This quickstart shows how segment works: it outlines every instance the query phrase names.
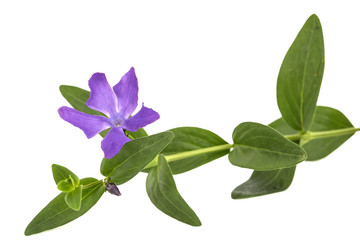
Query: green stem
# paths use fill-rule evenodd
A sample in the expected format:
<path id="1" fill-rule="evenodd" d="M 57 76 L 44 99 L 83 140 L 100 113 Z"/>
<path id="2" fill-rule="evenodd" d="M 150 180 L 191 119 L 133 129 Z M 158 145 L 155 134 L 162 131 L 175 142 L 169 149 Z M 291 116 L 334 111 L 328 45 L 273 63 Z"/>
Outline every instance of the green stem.
<path id="1" fill-rule="evenodd" d="M 358 131 L 360 131 L 360 128 L 345 128 L 341 129 L 331 130 L 325 131 L 313 132 L 309 131 L 305 133 L 301 133 L 289 135 L 285 135 L 285 137 L 292 141 L 303 140 L 308 142 L 309 141 L 315 139 L 332 137 L 336 137 L 339 136 L 352 134 Z"/>
<path id="2" fill-rule="evenodd" d="M 308 141 L 313 139 L 324 138 L 340 136 L 345 135 L 353 134 L 358 131 L 360 131 L 360 128 L 342 128 L 344 129 L 339 129 L 327 131 L 315 132 L 310 132 L 310 131 L 305 134 L 305 137 Z"/>
<path id="3" fill-rule="evenodd" d="M 339 129 L 326 131 L 312 132 L 309 131 L 305 133 L 300 133 L 288 135 L 285 135 L 285 137 L 292 141 L 297 141 L 302 140 L 303 144 L 313 139 L 325 138 L 345 135 L 352 134 L 360 130 L 360 128 L 346 128 L 342 129 Z M 207 153 L 220 151 L 225 150 L 229 150 L 235 146 L 235 144 L 225 144 L 223 145 L 215 146 L 188 151 L 165 156 L 167 161 L 171 162 L 203 154 Z M 154 167 L 158 165 L 158 156 L 153 161 L 148 164 L 144 169 L 148 169 Z"/>
<path id="4" fill-rule="evenodd" d="M 86 189 L 94 186 L 100 184 L 98 183 L 103 182 L 103 180 L 100 180 L 93 182 L 83 186 L 83 189 Z"/>
<path id="5" fill-rule="evenodd" d="M 220 151 L 225 150 L 230 150 L 233 146 L 234 148 L 234 144 L 223 144 L 225 145 L 221 145 L 210 147 L 204 148 L 188 151 L 174 154 L 165 156 L 167 161 L 170 162 L 180 160 L 182 159 L 191 157 L 207 153 Z M 144 169 L 146 169 L 151 168 L 158 165 L 158 157 L 156 157 L 153 161 L 148 164 Z"/>

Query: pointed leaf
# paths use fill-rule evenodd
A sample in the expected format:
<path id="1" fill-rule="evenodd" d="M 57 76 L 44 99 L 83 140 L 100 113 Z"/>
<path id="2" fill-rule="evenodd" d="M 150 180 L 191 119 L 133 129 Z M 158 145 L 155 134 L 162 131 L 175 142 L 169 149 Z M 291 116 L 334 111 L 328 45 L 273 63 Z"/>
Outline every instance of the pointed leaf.
<path id="1" fill-rule="evenodd" d="M 227 144 L 229 144 L 217 135 L 207 130 L 199 128 L 193 127 L 180 127 L 174 129 L 168 130 L 175 134 L 174 139 L 167 146 L 162 152 L 165 156 L 183 152 L 195 150 Z M 185 158 L 177 161 L 169 162 L 170 167 L 174 175 L 185 172 L 191 170 L 209 162 L 216 159 L 221 157 L 229 153 L 229 149 L 220 149 L 219 151 L 207 153 L 195 156 Z M 144 171 L 149 171 L 149 168 Z"/>
<path id="2" fill-rule="evenodd" d="M 63 180 L 72 179 L 73 182 L 75 186 L 78 186 L 80 182 L 79 178 L 71 171 L 65 167 L 55 164 L 53 164 L 52 167 L 53 176 L 56 184 Z"/>
<path id="3" fill-rule="evenodd" d="M 81 185 L 74 189 L 74 191 L 68 192 L 65 196 L 65 201 L 69 207 L 76 211 L 79 211 L 81 207 L 82 189 L 83 186 Z"/>
<path id="4" fill-rule="evenodd" d="M 194 226 L 200 226 L 201 222 L 195 213 L 189 206 L 181 196 L 178 191 L 174 180 L 172 174 L 171 170 L 164 156 L 165 155 L 160 155 L 158 161 L 158 166 L 151 169 L 148 175 L 146 182 L 146 187 L 147 193 L 150 199 L 155 206 L 160 210 L 166 214 L 180 221 L 188 224 Z"/>
<path id="5" fill-rule="evenodd" d="M 305 131 L 309 129 L 311 125 L 322 80 L 324 68 L 324 44 L 322 30 L 320 22 L 316 15 L 312 15 L 308 19 L 300 31 L 295 40 L 289 49 L 284 59 L 278 76 L 277 87 L 277 100 L 279 109 L 283 117 L 289 125 L 296 130 Z"/>
<path id="6" fill-rule="evenodd" d="M 343 113 L 333 108 L 321 106 L 317 106 L 315 113 L 313 122 L 310 129 L 311 132 L 333 130 L 345 128 L 349 128 L 353 127 L 353 126 Z M 306 152 L 308 157 L 306 161 L 312 161 L 321 159 L 327 156 L 334 151 L 350 138 L 354 134 L 342 135 L 344 136 L 331 137 L 320 139 L 314 139 L 306 143 L 302 147 Z M 279 131 L 285 135 L 288 134 L 294 134 L 293 130 L 289 130 L 291 129 L 284 120 L 281 118 L 270 124 L 270 126 L 276 126 Z"/>
<path id="7" fill-rule="evenodd" d="M 75 211 L 68 206 L 65 201 L 65 197 L 66 193 L 61 193 L 54 199 L 43 209 L 36 215 L 34 219 L 30 222 L 25 231 L 25 235 L 30 235 L 38 233 L 61 226 L 81 216 L 89 210 L 100 198 L 105 190 L 104 185 L 101 181 L 100 183 L 91 187 L 84 189 L 82 193 L 82 203 L 81 207 L 79 211 Z M 81 185 L 86 185 L 94 182 L 99 180 L 92 178 L 85 178 L 80 181 Z"/>
<path id="8" fill-rule="evenodd" d="M 112 182 L 118 185 L 122 184 L 134 177 L 138 173 L 145 167 L 170 143 L 174 136 L 174 134 L 170 132 L 165 132 L 157 134 L 151 136 L 139 138 L 126 143 L 122 148 L 120 152 L 114 157 L 110 159 L 104 158 L 101 164 L 101 173 L 105 176 L 110 178 Z"/>
<path id="9" fill-rule="evenodd" d="M 269 171 L 254 171 L 250 178 L 245 182 L 234 189 L 231 195 L 233 199 L 241 199 L 265 195 L 282 191 L 286 190 L 290 186 L 294 176 L 296 166 L 290 168 L 286 168 Z"/>
<path id="10" fill-rule="evenodd" d="M 305 160 L 306 158 L 306 153 L 300 146 L 292 142 L 286 138 L 277 131 L 267 126 L 259 124 L 259 123 L 245 122 L 236 127 L 233 133 L 233 138 L 235 146 L 228 156 L 231 163 L 237 166 L 254 169 L 255 170 L 265 171 L 291 167 Z"/>

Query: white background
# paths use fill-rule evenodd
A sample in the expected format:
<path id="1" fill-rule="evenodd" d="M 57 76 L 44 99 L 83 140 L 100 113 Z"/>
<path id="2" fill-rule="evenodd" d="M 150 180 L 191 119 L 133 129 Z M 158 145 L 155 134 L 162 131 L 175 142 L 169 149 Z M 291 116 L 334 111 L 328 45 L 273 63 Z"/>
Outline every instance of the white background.
<path id="1" fill-rule="evenodd" d="M 91 239 L 297 239 L 359 239 L 360 191 L 360 158 L 358 153 L 360 136 L 356 135 L 330 156 L 318 162 L 306 162 L 299 165 L 292 185 L 286 192 L 244 200 L 232 200 L 229 193 L 248 178 L 253 171 L 232 166 L 225 157 L 184 174 L 175 176 L 178 190 L 201 219 L 203 226 L 193 227 L 180 223 L 157 210 L 148 199 L 145 189 L 146 174 L 140 174 L 119 188 L 123 195 L 119 198 L 105 193 L 96 206 L 80 218 L 60 228 L 26 238 L 23 233 L 28 223 L 58 192 L 52 178 L 51 164 L 55 163 L 68 167 L 80 177 L 102 177 L 98 169 L 103 155 L 100 146 L 100 136 L 88 140 L 82 132 L 64 121 L 57 115 L 57 108 L 67 104 L 58 90 L 60 84 L 73 85 L 87 89 L 87 81 L 94 72 L 104 72 L 112 86 L 134 65 L 139 81 L 139 101 L 159 112 L 162 118 L 146 128 L 149 135 L 179 126 L 194 126 L 209 129 L 231 143 L 232 130 L 241 122 L 252 121 L 267 124 L 281 116 L 276 103 L 276 79 L 283 57 L 302 26 L 311 14 L 316 13 L 321 20 L 324 32 L 326 61 L 323 82 L 318 104 L 333 107 L 342 111 L 355 126 L 360 126 L 359 68 L 360 64 L 360 8 L 352 1 L 151 1 L 4 1 L 0 2 L 1 140 L 0 162 L 2 184 L 0 214 L 1 224 L 0 239 L 72 239 L 76 236 Z"/>

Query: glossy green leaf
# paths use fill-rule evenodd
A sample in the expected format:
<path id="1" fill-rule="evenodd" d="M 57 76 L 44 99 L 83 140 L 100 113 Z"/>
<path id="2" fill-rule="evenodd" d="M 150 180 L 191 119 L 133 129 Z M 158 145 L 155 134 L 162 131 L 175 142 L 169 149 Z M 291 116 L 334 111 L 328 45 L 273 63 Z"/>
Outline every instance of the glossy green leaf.
<path id="1" fill-rule="evenodd" d="M 60 91 L 63 96 L 70 104 L 73 108 L 77 110 L 88 114 L 95 115 L 101 115 L 105 116 L 103 114 L 88 107 L 87 107 L 86 103 L 88 99 L 90 96 L 90 92 L 86 90 L 77 87 L 64 85 L 60 85 Z"/>
<path id="2" fill-rule="evenodd" d="M 242 167 L 261 171 L 265 171 L 292 167 L 306 159 L 306 153 L 300 146 L 292 142 L 286 138 L 277 131 L 267 126 L 259 124 L 259 123 L 245 122 L 236 127 L 233 133 L 233 138 L 235 146 L 229 155 L 229 159 L 232 164 Z"/>
<path id="3" fill-rule="evenodd" d="M 207 130 L 199 128 L 193 127 L 182 127 L 169 130 L 176 136 L 170 143 L 161 153 L 165 155 L 170 155 L 183 152 L 216 146 L 227 144 L 229 144 L 217 135 Z M 221 157 L 229 153 L 229 150 L 220 150 L 215 152 L 206 153 L 199 155 L 185 158 L 177 161 L 169 162 L 173 174 L 177 174 L 185 172 L 193 169 L 209 162 L 213 160 Z"/>
<path id="4" fill-rule="evenodd" d="M 165 155 L 160 155 L 158 161 L 158 166 L 151 169 L 148 175 L 146 182 L 146 187 L 147 193 L 150 199 L 155 206 L 160 210 L 166 214 L 180 221 L 188 224 L 194 226 L 200 226 L 201 222 L 195 213 L 184 200 L 181 196 L 178 191 L 173 177 L 172 172 L 164 156 Z"/>
<path id="5" fill-rule="evenodd" d="M 82 202 L 80 210 L 76 211 L 72 209 L 67 205 L 65 201 L 65 197 L 66 193 L 61 193 L 55 198 L 43 209 L 36 215 L 34 219 L 30 222 L 25 231 L 25 235 L 30 235 L 38 233 L 61 226 L 81 216 L 89 210 L 100 198 L 105 191 L 103 182 L 98 182 L 100 183 L 88 188 L 82 190 Z M 99 180 L 92 178 L 85 178 L 80 181 L 81 185 L 86 185 L 94 182 Z"/>
<path id="6" fill-rule="evenodd" d="M 313 122 L 310 128 L 310 132 L 324 131 L 340 129 L 345 128 L 349 128 L 353 127 L 353 126 L 343 113 L 333 108 L 321 106 L 317 106 L 315 113 Z M 327 156 L 339 147 L 354 134 L 342 135 L 344 136 L 331 137 L 320 139 L 314 139 L 306 143 L 301 147 L 306 151 L 308 156 L 307 161 L 312 161 L 321 159 Z M 296 133 L 296 131 L 292 130 L 282 118 L 280 118 L 269 125 L 272 126 L 276 126 L 279 131 L 285 135 L 290 134 Z"/>
<path id="7" fill-rule="evenodd" d="M 295 40 L 289 49 L 282 63 L 278 77 L 277 86 L 277 102 L 282 116 L 290 126 L 296 130 L 305 131 L 309 129 L 311 125 L 322 80 L 324 69 L 324 44 L 322 30 L 320 22 L 316 15 L 312 15 L 306 22 L 300 31 Z"/>
<path id="8" fill-rule="evenodd" d="M 60 181 L 70 179 L 73 183 L 74 187 L 79 185 L 80 181 L 78 177 L 71 171 L 65 167 L 55 164 L 53 164 L 52 167 L 53 177 L 55 181 L 56 184 L 59 184 Z"/>
<path id="9" fill-rule="evenodd" d="M 241 199 L 259 196 L 283 191 L 287 189 L 291 185 L 295 172 L 296 166 L 290 168 L 286 168 L 269 171 L 254 171 L 250 178 L 245 182 L 234 189 L 231 195 L 233 199 Z"/>
<path id="10" fill-rule="evenodd" d="M 139 138 L 126 143 L 121 150 L 117 155 L 110 159 L 104 158 L 101 164 L 101 173 L 105 176 L 110 178 L 112 182 L 117 185 L 122 184 L 126 182 L 132 178 L 151 162 L 171 141 L 175 135 L 171 132 L 164 132 L 157 134 L 151 136 Z"/>
<path id="11" fill-rule="evenodd" d="M 65 201 L 69 207 L 76 211 L 79 211 L 81 207 L 82 191 L 82 185 L 76 187 L 73 191 L 69 192 L 65 195 Z"/>

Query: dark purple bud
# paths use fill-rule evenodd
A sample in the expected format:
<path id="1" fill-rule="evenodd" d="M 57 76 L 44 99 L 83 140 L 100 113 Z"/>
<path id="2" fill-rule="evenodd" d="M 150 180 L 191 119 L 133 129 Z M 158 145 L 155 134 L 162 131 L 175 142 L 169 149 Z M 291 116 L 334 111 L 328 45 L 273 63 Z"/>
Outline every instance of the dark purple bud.
<path id="1" fill-rule="evenodd" d="M 119 190 L 115 184 L 113 183 L 106 183 L 105 188 L 108 192 L 114 195 L 118 196 L 122 195 L 121 194 Z"/>

